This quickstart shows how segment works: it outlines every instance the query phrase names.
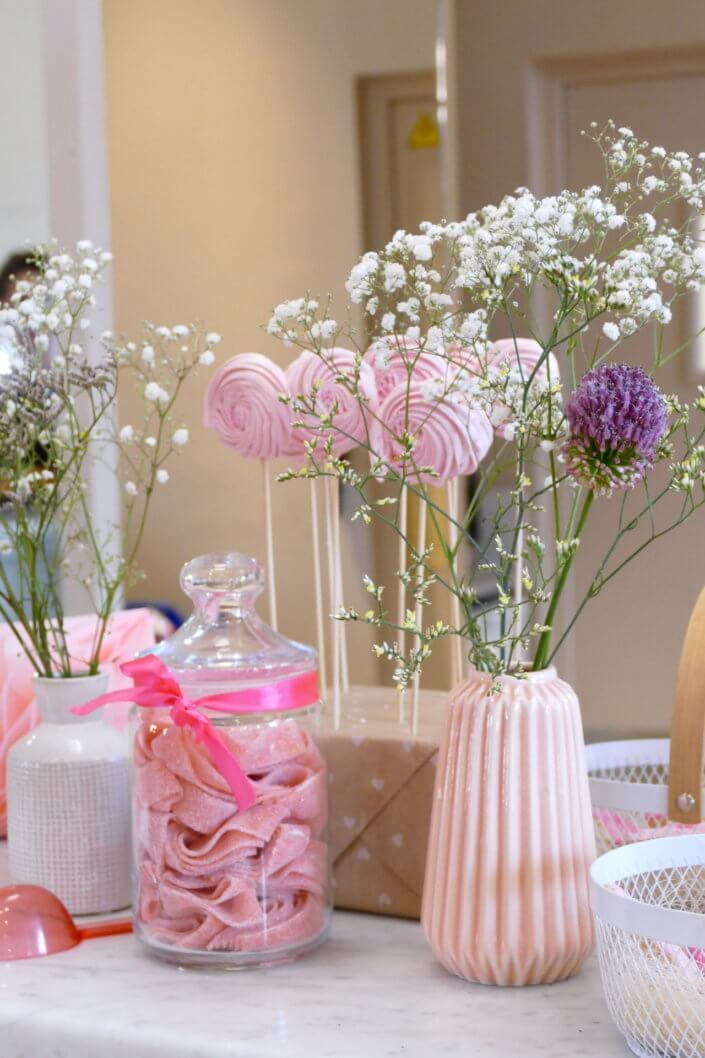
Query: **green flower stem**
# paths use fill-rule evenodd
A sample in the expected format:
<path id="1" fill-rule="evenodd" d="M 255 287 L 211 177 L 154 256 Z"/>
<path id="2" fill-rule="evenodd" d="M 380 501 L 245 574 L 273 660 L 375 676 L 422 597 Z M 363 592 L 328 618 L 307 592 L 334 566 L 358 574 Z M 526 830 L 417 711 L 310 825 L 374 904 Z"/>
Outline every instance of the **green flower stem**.
<path id="1" fill-rule="evenodd" d="M 534 670 L 539 670 L 546 667 L 549 658 L 553 622 L 559 602 L 575 557 L 575 549 L 566 559 L 563 564 L 554 589 L 549 607 L 546 614 L 545 623 L 548 627 L 541 635 L 538 643 L 533 666 Z M 588 517 L 595 496 L 590 490 L 586 495 L 574 536 L 579 540 Z"/>

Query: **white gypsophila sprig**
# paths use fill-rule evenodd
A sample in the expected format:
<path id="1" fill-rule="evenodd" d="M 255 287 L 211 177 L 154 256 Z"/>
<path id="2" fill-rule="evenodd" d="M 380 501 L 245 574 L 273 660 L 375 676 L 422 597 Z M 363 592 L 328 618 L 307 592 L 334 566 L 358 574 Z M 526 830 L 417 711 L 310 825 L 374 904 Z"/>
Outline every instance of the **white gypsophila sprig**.
<path id="1" fill-rule="evenodd" d="M 80 584 L 97 616 L 94 638 L 85 661 L 90 672 L 97 671 L 110 615 L 122 585 L 140 576 L 136 561 L 154 488 L 170 481 L 164 462 L 189 441 L 187 428 L 173 419 L 180 390 L 189 375 L 212 362 L 220 336 L 195 326 L 154 327 L 148 324 L 140 343 L 105 332 L 99 355 L 92 343 L 90 313 L 96 302 L 95 292 L 112 255 L 82 239 L 71 253 L 50 242 L 28 254 L 30 279 L 19 278 L 8 304 L 0 305 L 0 334 L 8 370 L 0 375 L 0 525 L 17 559 L 18 586 L 0 563 L 0 618 L 8 623 L 35 670 L 45 675 L 73 675 L 75 663 L 67 644 L 63 613 L 63 586 L 69 578 Z M 126 510 L 122 548 L 115 541 L 121 527 L 96 525 L 89 502 L 88 466 L 104 464 L 108 473 L 116 472 L 111 446 L 118 447 Z M 144 423 L 116 426 L 114 412 L 119 375 L 130 375 L 143 399 Z"/>
<path id="2" fill-rule="evenodd" d="M 122 370 L 131 374 L 143 397 L 143 416 L 139 427 L 131 423 L 120 428 L 116 438 L 120 451 L 125 493 L 127 497 L 128 537 L 132 526 L 141 524 L 137 514 L 143 511 L 156 484 L 165 485 L 170 479 L 165 463 L 187 445 L 189 438 L 188 428 L 173 423 L 173 410 L 184 382 L 204 366 L 210 366 L 214 359 L 212 350 L 220 341 L 220 336 L 214 332 L 205 333 L 197 324 L 155 325 L 148 322 L 144 324 L 144 335 L 138 343 L 114 334 L 104 335 L 104 346 L 121 365 Z"/>
<path id="3" fill-rule="evenodd" d="M 51 242 L 37 248 L 28 258 L 38 266 L 41 278 L 37 283 L 22 279 L 17 282 L 9 304 L 0 310 L 0 324 L 8 323 L 20 332 L 29 334 L 39 352 L 46 352 L 52 339 L 60 340 L 76 330 L 87 329 L 89 323 L 84 314 L 95 304 L 94 287 L 102 281 L 105 270 L 112 259 L 112 254 L 94 246 L 89 240 L 81 240 L 73 253 L 59 249 L 56 243 Z"/>

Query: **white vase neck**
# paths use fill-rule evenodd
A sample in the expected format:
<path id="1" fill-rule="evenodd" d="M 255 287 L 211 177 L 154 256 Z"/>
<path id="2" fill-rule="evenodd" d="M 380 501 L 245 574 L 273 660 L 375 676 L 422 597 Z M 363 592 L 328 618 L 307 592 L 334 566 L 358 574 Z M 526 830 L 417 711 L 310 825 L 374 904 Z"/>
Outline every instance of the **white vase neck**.
<path id="1" fill-rule="evenodd" d="M 95 675 L 65 678 L 61 677 L 48 678 L 35 675 L 33 681 L 36 700 L 41 718 L 44 723 L 61 724 L 80 724 L 94 722 L 100 719 L 101 711 L 81 717 L 72 713 L 71 709 L 76 706 L 83 705 L 104 693 L 107 687 L 107 674 L 99 673 Z"/>
<path id="2" fill-rule="evenodd" d="M 527 683 L 531 684 L 553 682 L 559 680 L 556 668 L 552 666 L 535 671 L 531 670 L 525 671 L 521 676 L 510 673 L 503 674 L 495 677 L 488 673 L 476 669 L 471 666 L 468 671 L 467 679 L 474 682 L 481 681 L 491 682 L 494 678 L 502 685 L 508 684 Z"/>

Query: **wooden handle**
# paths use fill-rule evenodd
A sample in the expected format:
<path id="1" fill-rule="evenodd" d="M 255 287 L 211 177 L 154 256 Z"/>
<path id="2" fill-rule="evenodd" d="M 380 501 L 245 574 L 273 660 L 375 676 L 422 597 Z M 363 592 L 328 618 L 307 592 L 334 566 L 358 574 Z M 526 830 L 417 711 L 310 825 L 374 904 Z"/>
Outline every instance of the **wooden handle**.
<path id="1" fill-rule="evenodd" d="M 693 824 L 700 823 L 703 818 L 702 792 L 705 757 L 705 588 L 698 597 L 689 622 L 679 665 L 673 709 L 670 754 L 669 817 L 672 821 Z"/>

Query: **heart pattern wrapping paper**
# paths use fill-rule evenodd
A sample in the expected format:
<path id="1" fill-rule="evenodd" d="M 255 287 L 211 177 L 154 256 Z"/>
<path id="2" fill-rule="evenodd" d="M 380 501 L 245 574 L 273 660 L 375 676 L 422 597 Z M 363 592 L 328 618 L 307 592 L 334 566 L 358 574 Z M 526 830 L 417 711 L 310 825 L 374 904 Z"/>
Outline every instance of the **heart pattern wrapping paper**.
<path id="1" fill-rule="evenodd" d="M 356 712 L 344 719 L 338 731 L 329 724 L 320 746 L 328 763 L 330 800 L 329 837 L 333 869 L 335 907 L 414 919 L 420 916 L 425 861 L 441 721 L 446 692 L 422 691 L 421 723 L 416 737 L 396 721 L 397 693 L 393 688 L 354 688 Z"/>

